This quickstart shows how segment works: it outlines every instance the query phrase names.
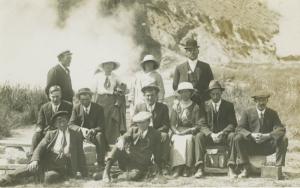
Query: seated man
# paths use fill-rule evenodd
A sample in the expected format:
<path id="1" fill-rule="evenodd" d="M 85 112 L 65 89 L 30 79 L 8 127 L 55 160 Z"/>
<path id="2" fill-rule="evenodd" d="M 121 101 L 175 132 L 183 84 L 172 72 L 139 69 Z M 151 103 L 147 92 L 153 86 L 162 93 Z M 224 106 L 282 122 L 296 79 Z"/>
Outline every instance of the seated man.
<path id="1" fill-rule="evenodd" d="M 143 111 L 147 111 L 152 113 L 152 117 L 150 125 L 148 125 L 152 127 L 160 132 L 162 140 L 161 139 L 162 148 L 162 152 L 163 168 L 164 166 L 165 168 L 169 161 L 169 136 L 168 134 L 170 126 L 169 113 L 169 111 L 167 105 L 163 104 L 164 103 L 157 102 L 159 89 L 157 85 L 151 84 L 150 84 L 143 86 L 142 91 L 144 95 L 144 103 L 137 104 L 135 108 L 134 114 L 136 114 Z"/>
<path id="2" fill-rule="evenodd" d="M 124 135 L 120 137 L 117 143 L 112 150 L 109 156 L 103 175 L 103 182 L 110 182 L 111 178 L 110 173 L 111 167 L 115 161 L 118 161 L 119 166 L 121 170 L 125 171 L 130 170 L 129 180 L 135 181 L 141 179 L 145 175 L 148 168 L 151 164 L 151 158 L 153 154 L 154 160 L 158 167 L 159 175 L 161 172 L 161 142 L 160 132 L 149 126 L 152 115 L 150 112 L 140 112 L 134 116 L 132 121 L 137 125 L 130 128 Z"/>
<path id="3" fill-rule="evenodd" d="M 78 90 L 77 97 L 81 103 L 75 106 L 74 106 L 71 117 L 69 123 L 71 128 L 77 131 L 82 133 L 83 137 L 88 141 L 96 145 L 97 158 L 97 162 L 100 169 L 104 167 L 104 159 L 107 146 L 104 135 L 104 113 L 103 108 L 99 105 L 91 101 L 92 97 L 92 91 L 88 88 L 83 88 Z"/>
<path id="4" fill-rule="evenodd" d="M 228 165 L 232 165 L 237 166 L 240 171 L 241 171 L 237 178 L 244 178 L 248 176 L 248 168 L 249 160 L 248 155 L 268 155 L 272 154 L 276 152 L 276 166 L 285 166 L 285 157 L 287 150 L 288 140 L 285 136 L 286 131 L 278 116 L 277 112 L 267 107 L 268 99 L 271 96 L 267 93 L 262 91 L 252 96 L 257 106 L 247 110 L 242 114 L 241 119 L 237 128 L 237 134 L 234 138 L 231 150 L 231 153 Z"/>
<path id="5" fill-rule="evenodd" d="M 194 177 L 198 178 L 202 177 L 204 174 L 203 170 L 204 166 L 204 157 L 206 150 L 206 146 L 217 145 L 229 146 L 229 149 L 233 138 L 235 129 L 237 122 L 235 114 L 234 106 L 232 103 L 225 100 L 221 97 L 224 90 L 221 86 L 219 82 L 215 80 L 211 80 L 208 91 L 211 99 L 205 103 L 205 108 L 207 123 L 202 126 L 199 133 L 196 136 L 195 141 L 195 145 L 196 163 L 195 165 L 198 170 Z M 233 168 L 229 168 L 229 175 L 232 176 L 233 172 Z"/>
<path id="6" fill-rule="evenodd" d="M 68 102 L 61 99 L 62 95 L 60 86 L 56 85 L 49 87 L 49 97 L 50 101 L 44 104 L 41 108 L 38 115 L 38 119 L 36 125 L 36 129 L 33 135 L 31 149 L 31 154 L 32 154 L 34 150 L 46 134 L 48 130 L 52 130 L 57 128 L 51 126 L 50 122 L 52 115 L 58 111 L 67 111 L 69 115 L 71 114 L 72 110 L 72 104 Z"/>
<path id="7" fill-rule="evenodd" d="M 16 170 L 0 180 L 0 186 L 6 186 L 15 183 L 15 181 L 25 177 L 34 176 L 44 177 L 44 181 L 47 183 L 52 183 L 63 180 L 68 177 L 77 176 L 77 177 L 86 176 L 87 174 L 85 156 L 83 152 L 82 140 L 82 136 L 75 131 L 68 128 L 68 120 L 69 116 L 67 111 L 59 111 L 54 114 L 51 121 L 53 122 L 52 125 L 57 128 L 56 130 L 48 131 L 46 135 L 34 151 L 31 161 L 27 166 Z"/>

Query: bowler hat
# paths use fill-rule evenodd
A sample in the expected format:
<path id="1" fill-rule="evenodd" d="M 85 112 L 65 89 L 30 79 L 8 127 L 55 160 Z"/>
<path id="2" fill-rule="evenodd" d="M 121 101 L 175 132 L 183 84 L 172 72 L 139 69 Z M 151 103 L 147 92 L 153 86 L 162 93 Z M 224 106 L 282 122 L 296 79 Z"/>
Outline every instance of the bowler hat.
<path id="1" fill-rule="evenodd" d="M 101 62 L 98 67 L 99 68 L 103 70 L 104 63 L 105 64 L 109 64 L 110 63 L 114 64 L 114 66 L 113 70 L 114 70 L 120 67 L 120 63 L 115 61 L 103 61 L 105 62 Z"/>
<path id="2" fill-rule="evenodd" d="M 58 58 L 59 59 L 64 56 L 67 55 L 72 55 L 72 53 L 68 50 L 62 52 L 57 56 Z"/>
<path id="3" fill-rule="evenodd" d="M 78 97 L 83 94 L 87 94 L 91 95 L 94 93 L 88 88 L 83 88 L 79 89 L 77 93 L 77 97 Z"/>
<path id="4" fill-rule="evenodd" d="M 187 39 L 185 44 L 184 47 L 186 49 L 199 48 L 199 47 L 196 40 L 192 38 L 188 38 L 190 39 Z"/>
<path id="5" fill-rule="evenodd" d="M 218 82 L 220 81 L 215 80 L 211 80 L 209 84 L 209 86 L 207 90 L 208 92 L 214 89 L 220 89 L 222 91 L 226 90 L 221 86 L 222 85 Z"/>
<path id="6" fill-rule="evenodd" d="M 269 98 L 271 96 L 268 92 L 261 90 L 257 91 L 251 96 L 251 97 L 255 99 L 262 98 Z"/>
<path id="7" fill-rule="evenodd" d="M 142 69 L 145 62 L 153 62 L 154 64 L 154 69 L 155 69 L 159 68 L 160 64 L 155 58 L 153 55 L 145 55 L 141 63 Z"/>
<path id="8" fill-rule="evenodd" d="M 179 83 L 178 87 L 177 92 L 184 90 L 190 90 L 194 91 L 195 89 L 193 87 L 192 83 L 188 82 L 182 82 L 180 83 Z"/>
<path id="9" fill-rule="evenodd" d="M 145 111 L 141 111 L 143 112 L 140 112 L 135 115 L 134 115 L 132 119 L 133 123 L 136 123 L 143 122 L 150 119 L 152 117 L 152 113 Z"/>
<path id="10" fill-rule="evenodd" d="M 65 116 L 68 117 L 69 115 L 70 114 L 66 111 L 58 111 L 52 115 L 51 120 L 52 126 L 54 124 L 55 120 L 59 117 Z"/>

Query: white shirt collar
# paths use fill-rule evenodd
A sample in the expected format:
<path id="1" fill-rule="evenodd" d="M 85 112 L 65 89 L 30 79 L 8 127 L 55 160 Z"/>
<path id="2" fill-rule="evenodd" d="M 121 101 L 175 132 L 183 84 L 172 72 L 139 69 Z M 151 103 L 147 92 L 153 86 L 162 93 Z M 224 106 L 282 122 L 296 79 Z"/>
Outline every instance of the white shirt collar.
<path id="1" fill-rule="evenodd" d="M 256 106 L 256 108 L 259 118 L 261 118 L 261 114 L 263 114 L 264 115 L 266 108 L 262 111 L 260 111 Z"/>
<path id="2" fill-rule="evenodd" d="M 216 108 L 216 111 L 219 111 L 220 106 L 222 101 L 222 99 L 221 99 L 216 103 L 214 103 L 211 99 L 212 104 L 215 110 Z"/>
<path id="3" fill-rule="evenodd" d="M 88 107 L 83 106 L 84 111 L 88 114 L 89 114 L 91 106 L 91 102 Z"/>
<path id="4" fill-rule="evenodd" d="M 61 66 L 66 73 L 70 73 L 69 72 L 66 67 L 65 67 L 60 63 L 62 62 L 57 63 Z"/>
<path id="5" fill-rule="evenodd" d="M 153 112 L 156 104 L 156 101 L 155 103 L 151 105 L 147 104 L 146 103 L 147 109 L 151 112 Z"/>
<path id="6" fill-rule="evenodd" d="M 60 107 L 60 103 L 61 104 L 60 102 L 58 105 L 56 105 L 53 103 L 51 103 L 53 112 L 57 112 L 59 107 Z"/>
<path id="7" fill-rule="evenodd" d="M 196 66 L 198 61 L 198 59 L 194 60 L 188 59 L 188 63 L 192 71 L 195 71 Z"/>

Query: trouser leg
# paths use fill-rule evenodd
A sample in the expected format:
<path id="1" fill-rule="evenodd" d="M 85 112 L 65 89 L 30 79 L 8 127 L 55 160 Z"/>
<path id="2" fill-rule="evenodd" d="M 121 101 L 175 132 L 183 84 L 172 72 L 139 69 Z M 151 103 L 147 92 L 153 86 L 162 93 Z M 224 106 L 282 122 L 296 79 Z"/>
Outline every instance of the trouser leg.
<path id="1" fill-rule="evenodd" d="M 37 132 L 36 131 L 33 135 L 32 139 L 31 150 L 30 150 L 32 154 L 34 150 L 43 138 L 44 137 L 44 133 L 41 131 Z"/>
<path id="2" fill-rule="evenodd" d="M 161 144 L 162 144 L 162 159 L 164 164 L 168 164 L 169 160 L 169 155 L 170 149 L 169 142 L 170 144 L 170 139 L 168 134 L 164 132 L 161 132 L 161 137 L 164 138 Z"/>
<path id="3" fill-rule="evenodd" d="M 284 137 L 278 141 L 276 147 L 276 165 L 279 166 L 285 166 L 285 158 L 287 150 L 288 145 L 288 141 L 287 137 Z"/>
<path id="4" fill-rule="evenodd" d="M 241 165 L 245 164 L 249 162 L 249 159 L 247 150 L 249 149 L 248 145 L 249 141 L 247 139 L 246 140 L 242 134 L 236 134 L 233 139 L 232 142 L 230 152 L 231 150 L 230 157 L 228 164 L 231 165 L 229 164 L 237 165 Z"/>
<path id="5" fill-rule="evenodd" d="M 198 168 L 200 166 L 204 167 L 203 166 L 204 162 L 204 156 L 206 151 L 207 139 L 204 133 L 200 132 L 195 136 L 195 166 Z"/>
<path id="6" fill-rule="evenodd" d="M 106 150 L 104 134 L 100 132 L 98 132 L 95 136 L 93 140 L 91 141 L 96 145 L 97 161 L 99 165 L 104 165 L 105 160 L 105 156 Z"/>

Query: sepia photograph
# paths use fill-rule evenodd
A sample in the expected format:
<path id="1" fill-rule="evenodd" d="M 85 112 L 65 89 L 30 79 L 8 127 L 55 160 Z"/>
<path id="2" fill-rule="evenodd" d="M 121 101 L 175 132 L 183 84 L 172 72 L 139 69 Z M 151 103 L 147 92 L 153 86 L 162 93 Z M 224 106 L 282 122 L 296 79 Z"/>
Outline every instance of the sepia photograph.
<path id="1" fill-rule="evenodd" d="M 300 187 L 300 0 L 0 0 L 0 187 L 201 187 Z"/>

